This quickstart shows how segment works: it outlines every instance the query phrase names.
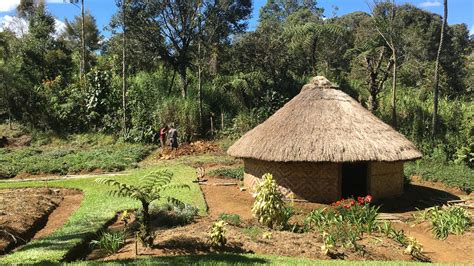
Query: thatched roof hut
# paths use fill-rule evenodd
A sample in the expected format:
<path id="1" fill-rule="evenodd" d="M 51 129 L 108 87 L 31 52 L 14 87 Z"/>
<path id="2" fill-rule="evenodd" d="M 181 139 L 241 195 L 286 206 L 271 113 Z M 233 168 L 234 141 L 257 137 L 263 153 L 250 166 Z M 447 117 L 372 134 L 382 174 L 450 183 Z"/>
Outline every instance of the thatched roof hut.
<path id="1" fill-rule="evenodd" d="M 262 171 L 256 171 L 256 168 L 271 172 L 287 192 L 312 201 L 332 201 L 344 196 L 356 195 L 345 193 L 343 186 L 355 186 L 357 182 L 366 187 L 358 189 L 362 192 L 374 194 L 381 197 L 401 194 L 403 190 L 403 162 L 420 158 L 421 154 L 409 140 L 379 119 L 347 94 L 339 90 L 325 78 L 319 76 L 313 78 L 311 82 L 303 87 L 300 93 L 264 122 L 248 132 L 228 149 L 228 154 L 245 160 L 245 179 L 253 178 L 252 183 L 248 180 L 247 185 L 254 186 Z M 322 179 L 324 181 L 332 192 L 320 193 Z M 302 193 L 296 187 L 304 186 L 309 182 L 319 189 L 306 187 Z M 398 183 L 390 189 L 384 189 L 384 183 Z M 307 173 L 298 173 L 304 168 Z M 381 183 L 379 188 L 375 188 L 376 183 Z"/>

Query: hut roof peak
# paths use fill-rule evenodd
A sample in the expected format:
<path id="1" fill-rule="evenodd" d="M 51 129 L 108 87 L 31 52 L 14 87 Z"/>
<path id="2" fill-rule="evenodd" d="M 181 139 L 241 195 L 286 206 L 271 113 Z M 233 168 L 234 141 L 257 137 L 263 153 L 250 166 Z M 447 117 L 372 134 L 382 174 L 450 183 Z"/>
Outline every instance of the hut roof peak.
<path id="1" fill-rule="evenodd" d="M 310 82 L 302 87 L 301 92 L 308 90 L 319 89 L 329 89 L 338 88 L 334 84 L 329 81 L 326 77 L 322 76 L 314 76 L 310 81 Z"/>

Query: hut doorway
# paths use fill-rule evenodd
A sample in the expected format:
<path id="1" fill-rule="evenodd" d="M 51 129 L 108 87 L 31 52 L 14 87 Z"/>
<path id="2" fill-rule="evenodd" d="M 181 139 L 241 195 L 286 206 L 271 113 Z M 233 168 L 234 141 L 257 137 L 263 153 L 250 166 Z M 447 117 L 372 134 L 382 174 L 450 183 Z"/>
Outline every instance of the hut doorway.
<path id="1" fill-rule="evenodd" d="M 342 163 L 342 188 L 341 190 L 343 198 L 362 196 L 367 196 L 368 163 L 359 162 L 357 163 Z"/>

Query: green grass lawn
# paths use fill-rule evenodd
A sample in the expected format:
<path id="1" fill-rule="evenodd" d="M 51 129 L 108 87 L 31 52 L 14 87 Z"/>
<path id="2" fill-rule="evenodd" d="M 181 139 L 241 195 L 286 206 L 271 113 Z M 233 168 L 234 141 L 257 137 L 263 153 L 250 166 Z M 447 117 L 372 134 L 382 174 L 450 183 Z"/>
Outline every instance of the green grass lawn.
<path id="1" fill-rule="evenodd" d="M 65 139 L 54 139 L 43 142 L 39 141 L 35 142 L 31 147 L 15 148 L 10 149 L 4 148 L 0 148 L 0 178 L 10 178 L 15 176 L 20 173 L 35 174 L 67 174 L 83 172 L 89 172 L 99 169 L 106 171 L 120 171 L 129 168 L 133 168 L 153 150 L 153 146 L 148 145 L 117 142 L 111 136 L 96 134 L 83 134 L 81 135 L 72 135 Z"/>
<path id="2" fill-rule="evenodd" d="M 79 209 L 70 217 L 67 223 L 56 231 L 51 235 L 45 238 L 29 242 L 18 251 L 11 254 L 0 259 L 0 265 L 8 264 L 27 263 L 45 263 L 58 262 L 64 259 L 70 250 L 82 243 L 87 239 L 93 237 L 97 231 L 103 227 L 118 211 L 139 207 L 139 203 L 129 199 L 112 197 L 106 193 L 111 189 L 104 185 L 97 184 L 94 180 L 96 178 L 85 178 L 83 179 L 76 179 L 56 181 L 51 181 L 46 184 L 50 187 L 61 187 L 81 189 L 84 193 L 84 198 Z M 206 214 L 206 207 L 204 199 L 198 185 L 192 182 L 195 178 L 195 169 L 184 165 L 170 164 L 165 168 L 174 173 L 173 183 L 177 184 L 182 183 L 188 184 L 192 189 L 176 191 L 170 190 L 164 195 L 172 195 L 186 203 L 191 204 L 199 208 L 201 214 Z M 117 180 L 131 184 L 136 183 L 139 177 L 151 171 L 156 170 L 163 169 L 163 167 L 154 167 L 152 168 L 133 170 L 129 175 L 121 176 L 116 176 Z M 45 182 L 38 181 L 36 182 L 4 183 L 0 182 L 0 188 L 46 186 Z"/>

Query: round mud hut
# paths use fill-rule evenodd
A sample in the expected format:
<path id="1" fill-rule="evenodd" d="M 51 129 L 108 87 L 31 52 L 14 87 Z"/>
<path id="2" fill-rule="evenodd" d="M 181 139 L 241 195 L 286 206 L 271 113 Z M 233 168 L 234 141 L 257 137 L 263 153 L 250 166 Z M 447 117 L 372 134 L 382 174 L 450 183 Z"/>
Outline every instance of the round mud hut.
<path id="1" fill-rule="evenodd" d="M 296 198 L 312 202 L 329 203 L 342 198 L 371 195 L 376 199 L 401 195 L 404 187 L 403 162 L 410 160 L 415 160 L 422 156 L 413 144 L 390 126 L 383 122 L 348 95 L 340 90 L 324 77 L 319 76 L 313 78 L 310 83 L 303 86 L 301 92 L 265 121 L 245 134 L 228 149 L 227 153 L 232 156 L 242 158 L 244 162 L 244 185 L 252 192 L 264 173 L 271 173 L 286 197 L 291 194 Z"/>

